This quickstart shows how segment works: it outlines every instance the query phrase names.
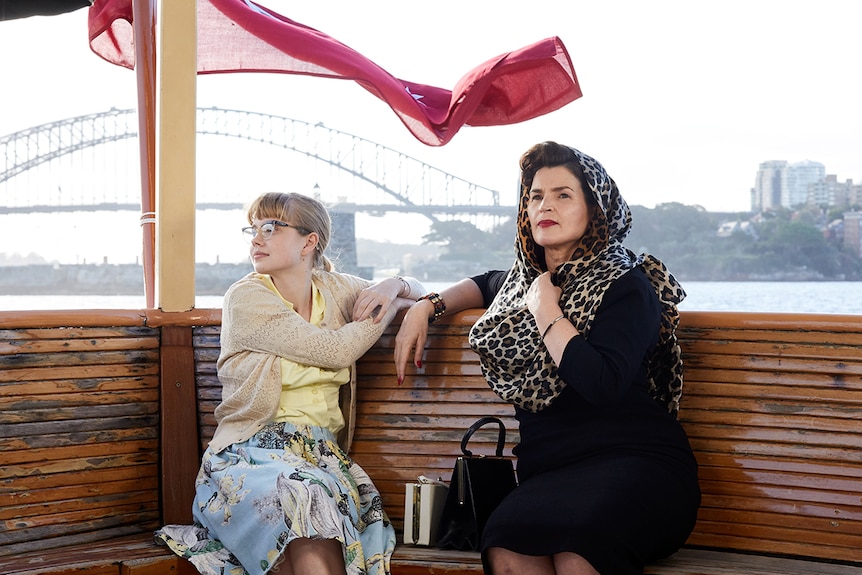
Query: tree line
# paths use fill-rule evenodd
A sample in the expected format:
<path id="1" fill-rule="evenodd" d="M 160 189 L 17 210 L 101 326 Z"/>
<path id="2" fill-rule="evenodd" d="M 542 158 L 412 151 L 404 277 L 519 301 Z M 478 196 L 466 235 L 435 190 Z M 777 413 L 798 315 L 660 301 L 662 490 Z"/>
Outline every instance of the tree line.
<path id="1" fill-rule="evenodd" d="M 632 205 L 633 227 L 624 245 L 636 253 L 648 252 L 661 259 L 679 279 L 694 281 L 790 280 L 862 280 L 862 258 L 844 247 L 841 232 L 841 213 L 812 208 L 797 211 L 783 210 L 753 215 L 744 213 L 735 214 L 708 212 L 701 207 L 665 202 L 653 208 Z M 514 219 L 510 218 L 486 232 L 465 221 L 443 221 L 433 225 L 423 242 L 440 246 L 439 264 L 459 272 L 460 277 L 490 269 L 507 269 L 513 261 Z"/>

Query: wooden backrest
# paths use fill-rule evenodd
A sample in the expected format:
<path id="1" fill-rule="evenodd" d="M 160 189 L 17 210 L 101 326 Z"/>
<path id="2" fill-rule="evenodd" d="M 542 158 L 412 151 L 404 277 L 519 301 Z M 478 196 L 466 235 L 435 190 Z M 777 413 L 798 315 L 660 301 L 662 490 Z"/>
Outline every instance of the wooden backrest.
<path id="1" fill-rule="evenodd" d="M 860 562 L 862 543 L 862 321 L 854 317 L 725 313 L 684 313 L 679 334 L 684 357 L 685 388 L 680 419 L 689 436 L 699 462 L 703 504 L 689 545 Z M 422 474 L 449 477 L 464 429 L 482 415 L 499 415 L 506 421 L 512 442 L 517 441 L 517 426 L 510 407 L 489 390 L 481 374 L 477 356 L 466 346 L 467 332 L 478 317 L 478 309 L 450 317 L 433 326 L 422 369 L 398 387 L 392 359 L 393 327 L 359 363 L 359 413 L 353 456 L 367 470 L 383 493 L 386 510 L 400 531 L 403 521 L 404 484 Z M 492 453 L 494 436 L 488 434 L 480 452 Z"/>
<path id="2" fill-rule="evenodd" d="M 197 412 L 200 442 L 198 455 L 202 456 L 207 445 L 215 432 L 216 422 L 213 413 L 216 407 L 221 402 L 221 386 L 217 376 L 217 369 L 216 364 L 220 350 L 220 326 L 203 326 L 194 328 L 193 335 L 195 366 L 195 377 L 197 384 L 197 395 L 198 407 Z"/>
<path id="3" fill-rule="evenodd" d="M 429 327 L 429 338 L 421 369 L 410 368 L 403 384 L 398 386 L 393 356 L 393 347 L 397 326 L 391 326 L 380 340 L 358 363 L 358 400 L 356 430 L 351 455 L 373 479 L 382 495 L 385 508 L 400 537 L 403 528 L 405 483 L 416 482 L 419 475 L 450 481 L 455 459 L 461 454 L 460 443 L 467 428 L 482 416 L 494 416 L 503 420 L 507 430 L 507 445 L 503 455 L 511 456 L 511 449 L 518 441 L 518 428 L 512 405 L 501 400 L 488 386 L 482 374 L 476 354 L 469 348 L 466 335 L 468 329 L 479 317 L 481 310 L 471 310 L 455 316 L 445 317 Z M 472 436 L 468 448 L 475 454 L 493 455 L 496 446 L 497 426 L 487 426 Z"/>
<path id="4" fill-rule="evenodd" d="M 683 314 L 679 335 L 684 355 L 684 394 L 680 417 L 698 457 L 703 501 L 696 530 L 688 542 L 694 545 L 862 562 L 862 324 L 862 317 L 777 314 L 721 314 L 700 312 Z"/>
<path id="5" fill-rule="evenodd" d="M 705 547 L 859 562 L 862 545 L 862 319 L 851 316 L 683 312 L 679 334 L 684 360 L 685 385 L 680 420 L 688 433 L 699 463 L 703 503 L 690 545 Z M 403 525 L 405 483 L 422 475 L 449 479 L 465 428 L 483 415 L 499 416 L 508 426 L 507 456 L 518 439 L 512 408 L 490 391 L 465 337 L 482 310 L 469 310 L 432 324 L 422 369 L 412 369 L 402 386 L 397 385 L 392 353 L 397 324 L 358 362 L 358 422 L 351 456 L 369 473 L 382 493 L 386 511 L 400 535 Z M 212 412 L 220 396 L 214 364 L 218 354 L 218 327 L 195 329 L 199 407 L 202 442 L 208 441 L 214 427 Z M 476 434 L 469 445 L 475 453 L 493 454 L 496 437 L 491 429 Z"/>
<path id="6" fill-rule="evenodd" d="M 102 327 L 60 327 L 0 329 L 0 535 L 0 556 L 105 539 L 155 528 L 159 522 L 159 329 L 132 325 Z"/>

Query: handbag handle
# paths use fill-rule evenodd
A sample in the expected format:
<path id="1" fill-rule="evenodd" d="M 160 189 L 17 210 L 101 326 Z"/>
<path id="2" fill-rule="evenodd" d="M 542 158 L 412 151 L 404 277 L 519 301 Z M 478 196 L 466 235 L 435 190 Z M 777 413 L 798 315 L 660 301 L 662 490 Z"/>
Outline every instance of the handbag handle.
<path id="1" fill-rule="evenodd" d="M 461 450 L 464 455 L 468 457 L 472 457 L 472 452 L 467 449 L 467 443 L 475 431 L 487 424 L 496 423 L 499 427 L 498 439 L 496 449 L 496 457 L 503 457 L 503 449 L 505 442 L 506 429 L 503 423 L 499 418 L 493 417 L 482 417 L 470 426 L 464 434 L 461 444 Z"/>

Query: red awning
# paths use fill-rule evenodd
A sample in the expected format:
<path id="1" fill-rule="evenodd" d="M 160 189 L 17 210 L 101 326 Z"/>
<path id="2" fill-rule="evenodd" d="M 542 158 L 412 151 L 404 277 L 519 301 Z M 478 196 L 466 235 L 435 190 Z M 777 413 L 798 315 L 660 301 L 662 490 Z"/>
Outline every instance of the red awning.
<path id="1" fill-rule="evenodd" d="M 561 40 L 553 37 L 492 58 L 468 71 L 452 90 L 399 79 L 359 53 L 328 35 L 278 14 L 249 0 L 198 0 L 198 73 L 271 72 L 353 80 L 389 105 L 413 135 L 427 145 L 440 146 L 450 141 L 463 125 L 486 126 L 518 123 L 549 113 L 582 96 L 571 60 Z M 96 0 L 89 14 L 90 41 L 92 50 L 111 63 L 131 68 L 135 66 L 132 0 Z"/>

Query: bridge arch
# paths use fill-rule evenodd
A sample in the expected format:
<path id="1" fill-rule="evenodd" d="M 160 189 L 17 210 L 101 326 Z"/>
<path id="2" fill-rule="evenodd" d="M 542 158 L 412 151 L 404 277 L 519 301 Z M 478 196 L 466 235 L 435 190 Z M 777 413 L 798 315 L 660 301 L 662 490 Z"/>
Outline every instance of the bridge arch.
<path id="1" fill-rule="evenodd" d="M 339 170 L 379 191 L 382 196 L 344 206 L 344 210 L 377 213 L 392 211 L 420 213 L 435 222 L 440 215 L 470 214 L 475 215 L 510 216 L 513 206 L 500 205 L 500 192 L 470 182 L 386 146 L 324 125 L 265 113 L 210 107 L 197 109 L 197 131 L 200 135 L 233 138 L 283 148 Z M 26 172 L 65 156 L 87 149 L 137 137 L 137 111 L 112 109 L 105 112 L 84 115 L 39 125 L 0 138 L 0 156 L 6 160 L 0 168 L 0 184 L 9 182 Z M 62 198 L 48 203 L 28 203 L 26 199 L 17 198 L 15 206 L 0 196 L 0 213 L 91 209 L 98 210 L 139 209 L 119 201 L 106 201 L 91 206 L 70 199 L 66 204 Z M 220 206 L 217 202 L 209 207 L 217 209 L 234 209 L 236 205 Z"/>

